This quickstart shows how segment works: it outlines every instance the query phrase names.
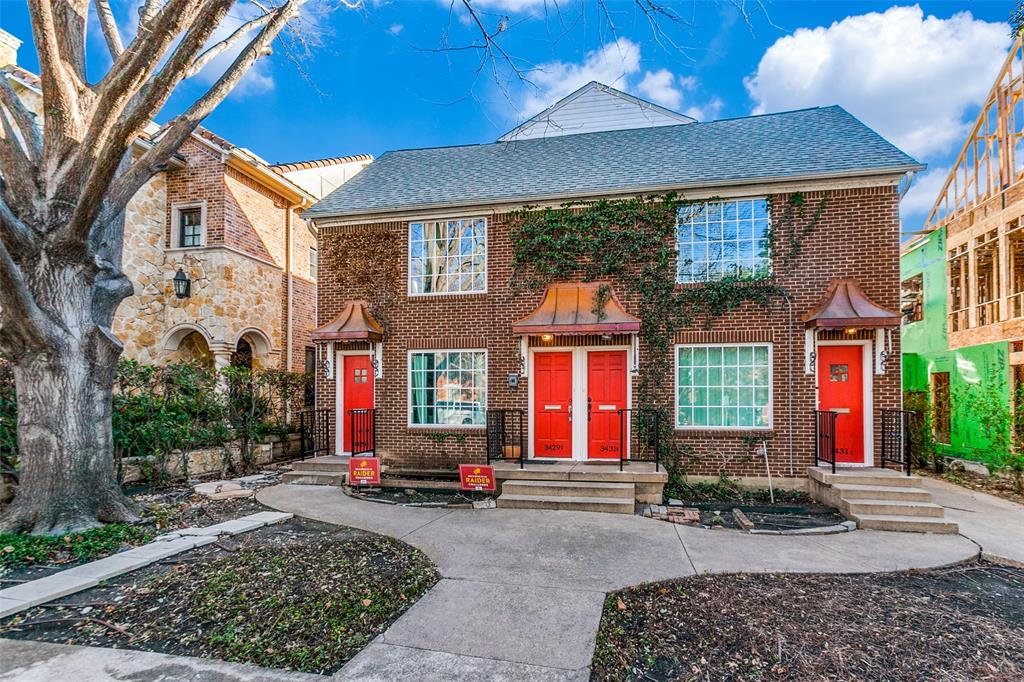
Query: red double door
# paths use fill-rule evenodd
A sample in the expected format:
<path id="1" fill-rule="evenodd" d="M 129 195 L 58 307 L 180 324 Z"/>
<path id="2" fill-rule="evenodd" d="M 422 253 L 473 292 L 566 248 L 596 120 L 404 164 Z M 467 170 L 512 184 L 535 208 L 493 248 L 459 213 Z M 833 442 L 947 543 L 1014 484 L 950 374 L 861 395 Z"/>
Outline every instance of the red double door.
<path id="1" fill-rule="evenodd" d="M 575 452 L 583 452 L 588 459 L 620 459 L 620 409 L 627 408 L 628 372 L 626 350 L 584 351 L 586 358 L 586 376 L 574 376 L 574 351 L 539 352 L 534 355 L 533 408 L 534 434 L 533 457 L 571 459 Z M 581 398 L 574 382 L 585 381 L 585 398 Z"/>

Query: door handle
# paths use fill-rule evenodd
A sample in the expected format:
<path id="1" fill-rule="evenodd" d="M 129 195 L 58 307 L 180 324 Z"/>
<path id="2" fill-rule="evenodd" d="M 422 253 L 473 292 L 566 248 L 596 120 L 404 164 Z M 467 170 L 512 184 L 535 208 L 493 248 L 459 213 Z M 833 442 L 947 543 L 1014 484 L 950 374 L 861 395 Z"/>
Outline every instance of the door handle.
<path id="1" fill-rule="evenodd" d="M 568 407 L 568 421 L 572 423 L 572 406 L 571 403 Z"/>
<path id="2" fill-rule="evenodd" d="M 592 401 L 591 397 L 588 396 L 587 401 L 587 421 L 589 422 L 591 421 Z"/>

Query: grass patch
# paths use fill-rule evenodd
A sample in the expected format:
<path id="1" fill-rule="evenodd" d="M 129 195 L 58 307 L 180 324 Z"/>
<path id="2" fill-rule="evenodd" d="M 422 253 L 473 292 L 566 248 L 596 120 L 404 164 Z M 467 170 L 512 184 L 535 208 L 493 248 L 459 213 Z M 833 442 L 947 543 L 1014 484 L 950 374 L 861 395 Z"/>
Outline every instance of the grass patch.
<path id="1" fill-rule="evenodd" d="M 88 561 L 115 553 L 124 545 L 139 545 L 150 541 L 152 536 L 147 528 L 124 524 L 110 524 L 105 526 L 62 536 L 37 536 L 24 533 L 0 533 L 0 569 L 12 569 L 30 565 L 47 564 L 59 564 Z"/>
<path id="2" fill-rule="evenodd" d="M 592 666 L 593 680 L 712 680 L 723 681 L 788 680 L 885 680 L 894 682 L 926 680 L 1024 680 L 1024 570 L 981 563 L 927 571 L 858 575 L 738 574 L 694 577 L 645 585 L 610 594 L 606 599 Z"/>

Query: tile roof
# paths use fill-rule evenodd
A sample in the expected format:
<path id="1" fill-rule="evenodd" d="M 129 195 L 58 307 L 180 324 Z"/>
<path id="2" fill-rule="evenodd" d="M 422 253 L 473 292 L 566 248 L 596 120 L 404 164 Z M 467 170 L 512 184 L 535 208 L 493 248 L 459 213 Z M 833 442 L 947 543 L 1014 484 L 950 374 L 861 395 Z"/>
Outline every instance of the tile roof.
<path id="1" fill-rule="evenodd" d="M 362 161 L 373 161 L 372 155 L 366 154 L 358 154 L 340 157 L 333 157 L 295 162 L 271 164 L 271 167 L 276 171 L 283 173 L 330 166 Z"/>
<path id="2" fill-rule="evenodd" d="M 486 144 L 387 152 L 306 212 L 311 217 L 344 216 L 461 205 L 544 200 L 729 184 L 801 177 L 831 177 L 921 170 L 923 166 L 838 106 L 833 106 L 701 123 L 600 132 Z"/>

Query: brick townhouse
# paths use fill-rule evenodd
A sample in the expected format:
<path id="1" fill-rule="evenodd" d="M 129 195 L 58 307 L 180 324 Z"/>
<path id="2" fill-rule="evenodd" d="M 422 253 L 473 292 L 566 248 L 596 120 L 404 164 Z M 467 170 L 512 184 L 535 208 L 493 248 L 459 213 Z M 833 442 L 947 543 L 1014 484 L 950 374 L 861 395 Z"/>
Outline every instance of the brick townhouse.
<path id="1" fill-rule="evenodd" d="M 274 165 L 202 127 L 187 140 L 171 163 L 138 192 L 127 206 L 123 266 L 135 292 L 119 306 L 113 330 L 125 345 L 124 356 L 149 364 L 188 359 L 220 368 L 231 364 L 302 371 L 311 369 L 313 353 L 310 334 L 315 325 L 317 245 L 313 226 L 300 213 L 360 171 L 373 159 L 365 155 Z M 37 116 L 42 116 L 38 77 L 17 65 L 18 38 L 0 30 L 0 77 L 5 77 Z M 160 129 L 152 124 L 136 145 L 140 151 Z"/>
<path id="2" fill-rule="evenodd" d="M 510 218 L 520 208 L 675 192 L 694 204 L 681 208 L 675 222 L 676 291 L 731 273 L 759 273 L 783 292 L 763 304 L 748 301 L 720 316 L 675 330 L 656 402 L 672 426 L 667 430 L 693 474 L 765 477 L 765 448 L 773 476 L 800 478 L 825 455 L 843 466 L 881 465 L 883 411 L 900 408 L 899 317 L 899 203 L 901 186 L 922 166 L 837 106 L 701 123 L 593 82 L 490 144 L 389 152 L 306 212 L 319 229 L 321 250 L 317 342 L 323 369 L 318 375 L 318 407 L 334 412 L 334 452 L 373 450 L 395 469 L 438 470 L 491 457 L 525 457 L 521 464 L 614 462 L 622 469 L 651 456 L 650 421 L 637 421 L 651 405 L 641 404 L 637 384 L 653 351 L 642 333 L 638 297 L 629 281 L 554 281 L 534 290 L 512 286 L 513 252 Z M 798 199 L 806 209 L 798 241 L 780 236 Z"/>

